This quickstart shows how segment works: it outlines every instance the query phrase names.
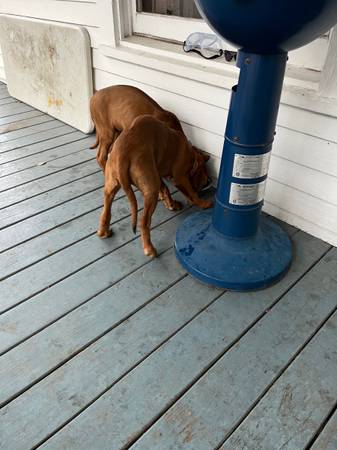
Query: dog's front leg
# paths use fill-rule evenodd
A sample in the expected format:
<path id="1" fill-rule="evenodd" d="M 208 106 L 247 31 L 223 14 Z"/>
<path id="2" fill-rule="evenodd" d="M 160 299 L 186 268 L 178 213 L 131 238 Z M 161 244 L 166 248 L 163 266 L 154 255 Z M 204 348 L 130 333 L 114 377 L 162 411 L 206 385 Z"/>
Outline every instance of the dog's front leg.
<path id="1" fill-rule="evenodd" d="M 170 192 L 165 183 L 162 180 L 162 182 L 159 194 L 159 198 L 164 204 L 166 208 L 172 211 L 176 211 L 182 209 L 182 204 L 179 202 L 172 199 Z"/>
<path id="2" fill-rule="evenodd" d="M 178 189 L 183 193 L 190 202 L 200 208 L 205 209 L 211 208 L 213 204 L 212 200 L 208 199 L 201 199 L 191 185 L 190 182 L 187 177 L 177 177 L 179 178 L 175 178 L 175 184 Z"/>

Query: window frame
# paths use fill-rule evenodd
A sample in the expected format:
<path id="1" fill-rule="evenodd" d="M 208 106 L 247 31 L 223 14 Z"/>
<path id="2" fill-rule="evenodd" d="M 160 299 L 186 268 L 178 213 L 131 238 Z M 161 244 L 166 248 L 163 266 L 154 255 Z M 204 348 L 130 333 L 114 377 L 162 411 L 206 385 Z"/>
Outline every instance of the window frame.
<path id="1" fill-rule="evenodd" d="M 104 40 L 97 50 L 101 57 L 111 58 L 122 64 L 133 64 L 141 70 L 141 67 L 184 79 L 230 90 L 233 85 L 237 82 L 238 70 L 233 64 L 225 62 L 225 58 L 214 60 L 206 60 L 194 54 L 185 54 L 182 50 L 180 45 L 147 37 L 133 35 L 132 6 L 132 0 L 97 0 L 105 10 L 104 21 L 102 25 L 102 36 Z M 288 65 L 284 85 L 282 100 L 283 104 L 337 117 L 337 81 L 335 75 L 337 71 L 337 26 L 330 35 L 325 37 L 328 41 L 327 57 L 322 72 L 306 69 L 300 66 Z"/>
<path id="2" fill-rule="evenodd" d="M 215 33 L 203 19 L 186 18 L 174 16 L 170 16 L 153 13 L 137 12 L 137 0 L 128 0 L 131 13 L 132 32 L 137 35 L 150 37 L 157 39 L 162 39 L 173 42 L 183 42 L 189 34 L 194 32 Z M 327 57 L 329 42 L 329 32 L 309 44 L 299 49 L 289 53 L 289 64 L 299 67 L 302 67 L 313 70 L 322 71 Z M 224 48 L 231 50 L 236 49 L 228 43 L 224 41 Z"/>

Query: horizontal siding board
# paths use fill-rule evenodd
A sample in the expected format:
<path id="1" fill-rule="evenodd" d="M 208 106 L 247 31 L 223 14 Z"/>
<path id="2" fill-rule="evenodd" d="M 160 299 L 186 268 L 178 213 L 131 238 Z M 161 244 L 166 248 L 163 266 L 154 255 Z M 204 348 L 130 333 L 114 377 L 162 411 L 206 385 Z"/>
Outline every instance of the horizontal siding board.
<path id="1" fill-rule="evenodd" d="M 1 4 L 0 13 L 21 16 L 29 18 L 42 19 L 47 20 L 51 18 L 55 21 L 60 21 L 72 24 L 84 24 L 92 26 L 99 26 L 99 14 L 97 14 L 97 9 L 96 4 L 85 2 L 77 4 L 74 2 L 57 2 L 53 0 L 44 0 L 42 5 L 41 0 L 30 0 L 29 3 L 21 0 L 3 0 Z"/>
<path id="2" fill-rule="evenodd" d="M 159 414 L 180 396 L 194 379 L 206 370 L 223 351 L 227 348 L 288 288 L 291 278 L 287 278 L 267 291 L 251 294 L 249 298 L 245 295 L 227 292 L 177 334 L 103 395 L 94 403 L 42 446 L 43 449 L 59 449 L 62 442 L 76 442 L 77 447 L 85 449 L 100 448 L 112 448 L 116 449 L 126 447 L 157 419 Z M 305 263 L 303 256 L 296 267 L 297 275 L 292 274 L 296 281 L 303 273 L 303 265 L 307 266 L 314 256 L 307 254 Z M 322 255 L 323 247 L 317 249 L 316 258 Z M 145 448 L 161 448 L 159 444 Z M 130 414 L 130 411 L 137 411 L 137 414 Z M 211 406 L 207 401 L 205 407 Z"/>
<path id="3" fill-rule="evenodd" d="M 333 205 L 337 208 L 337 177 L 334 177 L 315 170 L 304 167 L 284 159 L 277 156 L 272 156 L 270 166 L 269 175 L 272 179 L 290 187 L 303 192 L 320 200 L 325 203 L 329 203 Z"/>
<path id="4" fill-rule="evenodd" d="M 225 124 L 230 100 L 231 91 L 227 89 L 223 89 L 213 86 L 157 71 L 134 64 L 103 57 L 98 52 L 93 51 L 93 62 L 96 74 L 96 90 L 111 84 L 134 84 L 146 91 L 152 92 L 153 97 L 162 97 L 164 104 L 173 94 L 178 94 L 184 97 L 186 102 L 195 100 L 203 103 L 206 111 L 209 106 L 216 106 L 224 111 L 219 113 L 222 117 L 222 123 Z M 282 104 L 281 105 L 278 120 L 279 126 L 294 130 L 327 140 L 337 142 L 337 118 L 327 115 L 319 114 Z M 223 134 L 224 125 L 218 127 L 212 131 L 218 134 Z M 210 118 L 216 116 L 216 112 L 212 114 L 212 110 L 209 110 Z M 159 89 L 164 91 L 164 93 L 160 93 Z M 209 119 L 204 127 L 208 125 Z"/>
<path id="5" fill-rule="evenodd" d="M 278 205 L 293 215 L 301 218 L 310 223 L 318 225 L 323 231 L 326 230 L 336 236 L 337 210 L 336 206 L 330 204 L 288 186 L 282 184 L 270 178 L 269 178 L 266 191 L 266 201 L 274 205 Z M 335 242 L 331 243 L 336 246 L 337 241 L 337 237 L 335 237 Z M 296 225 L 296 223 L 291 224 Z"/>

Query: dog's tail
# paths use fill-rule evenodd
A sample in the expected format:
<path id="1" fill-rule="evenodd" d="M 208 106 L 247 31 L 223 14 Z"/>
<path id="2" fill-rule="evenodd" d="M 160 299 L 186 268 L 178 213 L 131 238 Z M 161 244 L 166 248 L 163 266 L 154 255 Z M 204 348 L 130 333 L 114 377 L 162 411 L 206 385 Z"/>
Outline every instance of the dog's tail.
<path id="1" fill-rule="evenodd" d="M 118 158 L 118 164 L 119 180 L 122 187 L 128 199 L 130 204 L 131 218 L 132 229 L 134 233 L 136 233 L 137 225 L 137 216 L 138 206 L 136 197 L 132 188 L 129 173 L 129 165 L 125 165 L 125 159 L 122 164 L 121 159 L 122 158 Z"/>

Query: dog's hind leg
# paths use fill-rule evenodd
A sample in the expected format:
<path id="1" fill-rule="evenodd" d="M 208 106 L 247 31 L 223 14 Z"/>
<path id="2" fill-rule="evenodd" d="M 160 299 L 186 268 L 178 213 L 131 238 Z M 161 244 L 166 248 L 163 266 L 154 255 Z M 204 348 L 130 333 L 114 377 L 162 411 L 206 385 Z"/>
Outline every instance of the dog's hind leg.
<path id="1" fill-rule="evenodd" d="M 96 158 L 99 165 L 103 171 L 104 172 L 108 156 L 113 146 L 113 145 L 120 133 L 118 130 L 114 129 L 109 133 L 105 133 L 105 134 L 100 133 L 99 142 L 99 147 L 97 151 Z"/>
<path id="2" fill-rule="evenodd" d="M 144 208 L 140 226 L 141 230 L 141 235 L 144 252 L 145 256 L 157 257 L 157 252 L 151 241 L 150 234 L 151 220 L 157 204 L 159 191 L 159 188 L 144 193 Z"/>
<path id="3" fill-rule="evenodd" d="M 109 180 L 105 182 L 104 193 L 104 203 L 103 210 L 100 217 L 99 226 L 97 233 L 99 237 L 104 238 L 109 238 L 112 234 L 112 230 L 110 229 L 111 213 L 111 206 L 115 196 L 121 187 L 118 181 L 114 179 Z"/>
<path id="4" fill-rule="evenodd" d="M 164 204 L 166 208 L 172 211 L 182 210 L 182 204 L 179 202 L 172 199 L 171 195 L 169 190 L 164 182 L 165 181 L 161 181 L 161 185 L 159 194 L 159 198 Z"/>

